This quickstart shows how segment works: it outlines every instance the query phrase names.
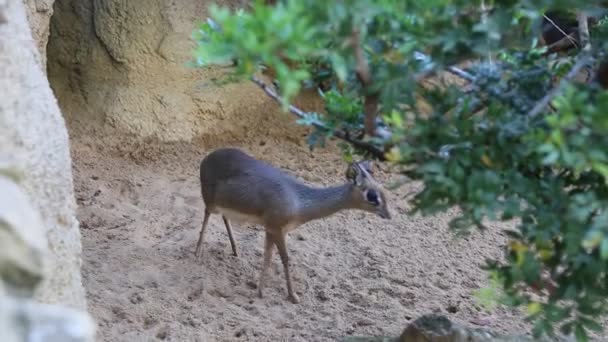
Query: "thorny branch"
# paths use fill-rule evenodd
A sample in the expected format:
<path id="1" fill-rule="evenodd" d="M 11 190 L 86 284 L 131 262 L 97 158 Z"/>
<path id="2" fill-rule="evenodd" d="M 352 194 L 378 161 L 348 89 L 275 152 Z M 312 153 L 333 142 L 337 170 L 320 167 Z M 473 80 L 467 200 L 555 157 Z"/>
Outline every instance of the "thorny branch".
<path id="1" fill-rule="evenodd" d="M 341 130 L 332 131 L 333 136 L 349 143 L 356 147 L 366 151 L 381 161 L 385 161 L 386 158 L 383 150 L 370 143 L 352 138 L 348 132 Z M 263 81 L 254 76 L 250 79 L 257 85 L 269 96 L 276 101 L 280 103 L 280 98 L 273 89 L 272 89 Z M 300 118 L 305 118 L 306 114 L 304 111 L 292 105 L 289 105 L 288 110 L 293 114 Z M 319 129 L 328 132 L 332 130 L 326 126 L 319 123 L 313 123 L 314 126 Z"/>

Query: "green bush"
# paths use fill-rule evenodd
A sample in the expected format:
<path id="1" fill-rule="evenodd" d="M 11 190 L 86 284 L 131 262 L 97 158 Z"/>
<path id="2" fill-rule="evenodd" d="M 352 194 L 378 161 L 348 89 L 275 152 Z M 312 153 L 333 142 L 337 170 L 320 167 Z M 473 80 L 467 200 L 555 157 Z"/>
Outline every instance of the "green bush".
<path id="1" fill-rule="evenodd" d="M 414 212 L 429 214 L 457 206 L 462 214 L 451 223 L 461 233 L 474 226 L 484 230 L 484 220 L 515 220 L 517 228 L 508 232 L 510 241 L 506 249 L 506 263 L 488 261 L 488 268 L 504 289 L 504 303 L 527 306 L 536 336 L 556 334 L 555 328 L 566 334 L 574 333 L 578 340 L 585 341 L 589 330 L 601 330 L 598 320 L 606 312 L 608 293 L 608 184 L 608 93 L 594 82 L 573 82 L 576 73 L 604 58 L 608 26 L 603 18 L 591 27 L 589 46 L 584 47 L 585 37 L 567 54 L 548 53 L 538 42 L 541 19 L 546 11 L 577 8 L 582 11 L 601 2 L 544 0 L 511 1 L 365 0 L 340 1 L 288 0 L 269 6 L 258 0 L 251 8 L 235 12 L 212 6 L 210 19 L 193 34 L 198 44 L 195 54 L 197 63 L 201 67 L 236 62 L 229 75 L 231 80 L 249 78 L 265 67 L 275 70 L 278 99 L 285 109 L 304 86 L 319 87 L 326 104 L 326 113 L 300 113 L 300 123 L 316 127 L 309 141 L 312 147 L 333 134 L 352 143 L 347 153 L 368 154 L 401 166 L 404 175 L 424 182 L 424 189 L 414 197 Z M 465 81 L 465 86 L 452 82 L 425 82 L 430 77 L 446 71 Z M 466 70 L 453 66 L 467 64 Z"/>

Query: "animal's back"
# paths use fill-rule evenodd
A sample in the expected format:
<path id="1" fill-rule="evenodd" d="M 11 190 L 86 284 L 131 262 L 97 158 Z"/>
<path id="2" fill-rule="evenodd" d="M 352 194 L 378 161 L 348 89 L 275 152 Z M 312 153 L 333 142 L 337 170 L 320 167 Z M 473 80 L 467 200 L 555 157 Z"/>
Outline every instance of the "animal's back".
<path id="1" fill-rule="evenodd" d="M 252 157 L 237 148 L 222 148 L 214 151 L 205 157 L 201 163 L 200 172 L 203 199 L 207 207 L 211 210 L 224 211 L 228 210 L 237 211 L 247 216 L 256 217 L 263 217 L 268 209 L 284 211 L 289 210 L 292 204 L 290 200 L 293 179 L 282 171 Z"/>

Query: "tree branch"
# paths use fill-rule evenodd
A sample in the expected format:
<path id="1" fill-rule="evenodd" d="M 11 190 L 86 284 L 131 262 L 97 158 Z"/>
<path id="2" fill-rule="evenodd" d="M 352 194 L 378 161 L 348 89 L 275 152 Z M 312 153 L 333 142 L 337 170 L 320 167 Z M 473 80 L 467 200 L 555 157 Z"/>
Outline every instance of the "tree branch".
<path id="1" fill-rule="evenodd" d="M 589 52 L 591 49 L 590 40 L 590 36 L 588 24 L 588 16 L 584 12 L 579 10 L 577 13 L 578 28 L 580 41 L 582 48 L 584 52 Z"/>
<path id="2" fill-rule="evenodd" d="M 585 53 L 579 57 L 577 61 L 569 72 L 560 80 L 559 84 L 555 87 L 537 103 L 533 108 L 528 114 L 529 117 L 533 118 L 540 114 L 543 110 L 562 90 L 568 82 L 572 80 L 585 65 L 591 60 L 591 56 Z"/>
<path id="3" fill-rule="evenodd" d="M 540 100 L 528 114 L 529 117 L 536 117 L 552 100 L 560 92 L 567 82 L 574 78 L 577 74 L 590 60 L 591 56 L 585 53 L 578 60 L 567 75 L 562 79 L 558 85 L 547 94 L 544 98 Z M 382 161 L 386 160 L 384 151 L 376 145 L 351 137 L 350 133 L 343 130 L 337 130 L 333 131 L 325 125 L 318 123 L 312 123 L 316 128 L 327 132 L 331 132 L 334 137 L 345 141 L 356 147 L 366 151 L 378 159 Z M 378 104 L 378 99 L 377 95 L 367 95 L 365 99 L 364 109 L 365 113 L 365 133 L 370 136 L 369 129 L 371 126 L 376 134 L 376 112 Z M 371 83 L 369 68 L 361 47 L 358 43 L 353 43 L 358 60 L 357 69 L 357 76 L 365 87 Z M 471 83 L 476 81 L 476 76 L 455 66 L 449 66 L 444 69 L 450 73 L 458 77 Z M 253 76 L 251 80 L 263 90 L 268 95 L 276 101 L 280 102 L 279 96 L 263 81 Z M 306 113 L 293 105 L 289 105 L 288 110 L 300 118 L 306 118 Z M 417 52 L 416 54 L 418 59 L 430 59 L 427 55 Z M 421 79 L 435 74 L 435 71 L 419 75 Z M 480 103 L 473 111 L 480 110 L 484 105 Z M 355 31 L 352 38 L 358 37 L 358 33 Z M 367 121 L 372 118 L 372 123 Z M 474 87 L 470 90 L 474 90 L 478 87 Z"/>
<path id="4" fill-rule="evenodd" d="M 572 34 L 566 36 L 555 42 L 547 46 L 547 51 L 543 54 L 546 55 L 559 51 L 562 51 L 567 50 L 573 46 L 572 39 L 574 39 L 574 33 L 570 33 Z"/>
<path id="5" fill-rule="evenodd" d="M 332 132 L 332 135 L 337 138 L 345 141 L 356 147 L 366 151 L 376 158 L 381 161 L 386 161 L 385 152 L 378 147 L 370 143 L 352 138 L 349 133 L 343 130 L 337 130 L 333 131 L 325 125 L 318 123 L 312 123 L 316 128 L 327 132 Z M 274 90 L 263 81 L 253 76 L 250 80 L 257 85 L 270 97 L 278 103 L 281 103 L 279 97 Z M 288 111 L 300 118 L 305 118 L 306 114 L 304 111 L 292 105 L 289 104 Z"/>
<path id="6" fill-rule="evenodd" d="M 460 68 L 453 66 L 448 66 L 445 70 L 454 75 L 462 79 L 472 83 L 475 81 L 475 76 L 465 71 Z M 418 82 L 423 80 L 436 74 L 438 70 L 434 69 L 426 71 L 414 76 L 414 79 Z M 427 63 L 431 63 L 431 58 L 427 55 L 418 51 L 414 51 L 414 58 L 422 62 Z"/>
<path id="7" fill-rule="evenodd" d="M 377 92 L 369 92 L 373 81 L 371 75 L 369 64 L 365 56 L 361 41 L 360 32 L 356 29 L 354 29 L 351 38 L 351 45 L 354 51 L 356 62 L 356 73 L 359 80 L 362 84 L 366 93 L 364 101 L 364 107 L 365 121 L 364 119 L 365 134 L 371 137 L 376 137 L 376 119 L 379 99 Z"/>
<path id="8" fill-rule="evenodd" d="M 472 83 L 475 82 L 476 78 L 475 76 L 459 68 L 453 66 L 449 66 L 445 69 L 452 74 Z"/>

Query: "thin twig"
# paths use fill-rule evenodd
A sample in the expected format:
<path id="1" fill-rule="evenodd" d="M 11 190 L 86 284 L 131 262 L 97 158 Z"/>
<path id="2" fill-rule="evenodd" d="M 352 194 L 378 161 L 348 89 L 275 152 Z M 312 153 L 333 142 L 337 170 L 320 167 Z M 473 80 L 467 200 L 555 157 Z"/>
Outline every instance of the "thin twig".
<path id="1" fill-rule="evenodd" d="M 572 46 L 571 41 L 574 37 L 574 33 L 571 33 L 570 35 L 563 37 L 559 40 L 547 46 L 547 51 L 542 55 L 546 55 L 545 56 L 557 51 L 564 50 Z"/>
<path id="2" fill-rule="evenodd" d="M 354 51 L 356 62 L 356 74 L 365 89 L 366 93 L 364 100 L 364 107 L 365 121 L 364 119 L 365 134 L 371 137 L 376 136 L 376 118 L 379 99 L 376 92 L 371 93 L 370 89 L 373 81 L 371 75 L 369 64 L 365 55 L 361 41 L 360 32 L 356 29 L 354 29 L 351 38 L 351 45 Z"/>
<path id="3" fill-rule="evenodd" d="M 548 21 L 561 33 L 572 43 L 576 46 L 574 47 L 578 47 L 578 45 L 576 41 L 574 39 L 570 38 L 570 35 L 569 35 L 550 18 L 545 14 L 543 14 L 543 17 Z"/>
<path id="4" fill-rule="evenodd" d="M 591 56 L 587 54 L 582 54 L 579 58 L 570 71 L 560 80 L 559 84 L 555 87 L 540 100 L 533 108 L 528 114 L 529 117 L 533 118 L 540 114 L 543 110 L 562 90 L 565 85 L 574 78 L 583 67 L 591 60 Z"/>
<path id="5" fill-rule="evenodd" d="M 467 72 L 457 67 L 451 66 L 450 66 L 446 68 L 447 71 L 463 79 L 472 83 L 476 81 L 476 77 L 470 73 Z"/>
<path id="6" fill-rule="evenodd" d="M 460 78 L 472 83 L 476 80 L 475 76 L 457 67 L 453 66 L 449 66 L 445 69 L 452 74 Z M 413 77 L 418 82 L 423 80 L 436 74 L 437 70 L 435 68 L 428 70 L 426 70 Z M 414 51 L 414 57 L 415 59 L 424 63 L 431 63 L 431 57 L 419 51 Z"/>
<path id="7" fill-rule="evenodd" d="M 345 141 L 356 147 L 366 151 L 381 161 L 385 161 L 386 159 L 384 151 L 370 143 L 352 138 L 349 133 L 341 130 L 332 131 L 330 128 L 320 123 L 313 123 L 313 126 L 321 130 L 328 132 L 332 132 L 332 135 L 337 138 Z M 276 92 L 263 81 L 253 76 L 250 80 L 257 85 L 270 97 L 279 103 L 280 99 Z M 288 111 L 300 118 L 305 118 L 306 114 L 304 111 L 292 105 L 289 104 Z"/>
<path id="8" fill-rule="evenodd" d="M 482 22 L 484 25 L 488 22 L 487 21 L 488 14 L 486 10 L 485 1 L 483 0 L 481 2 L 481 16 Z M 491 64 L 489 65 L 493 65 L 493 61 L 491 51 L 488 51 L 488 62 Z M 489 35 L 486 35 L 486 41 L 488 44 L 489 46 L 490 38 L 489 40 Z"/>
<path id="9" fill-rule="evenodd" d="M 252 77 L 251 80 L 263 90 L 268 95 L 276 101 L 280 103 L 280 99 L 278 95 L 263 81 L 255 77 Z M 292 105 L 289 105 L 289 111 L 294 114 L 300 118 L 305 118 L 306 114 L 305 112 L 298 108 Z M 318 128 L 324 129 L 328 129 L 324 126 L 320 125 Z"/>

